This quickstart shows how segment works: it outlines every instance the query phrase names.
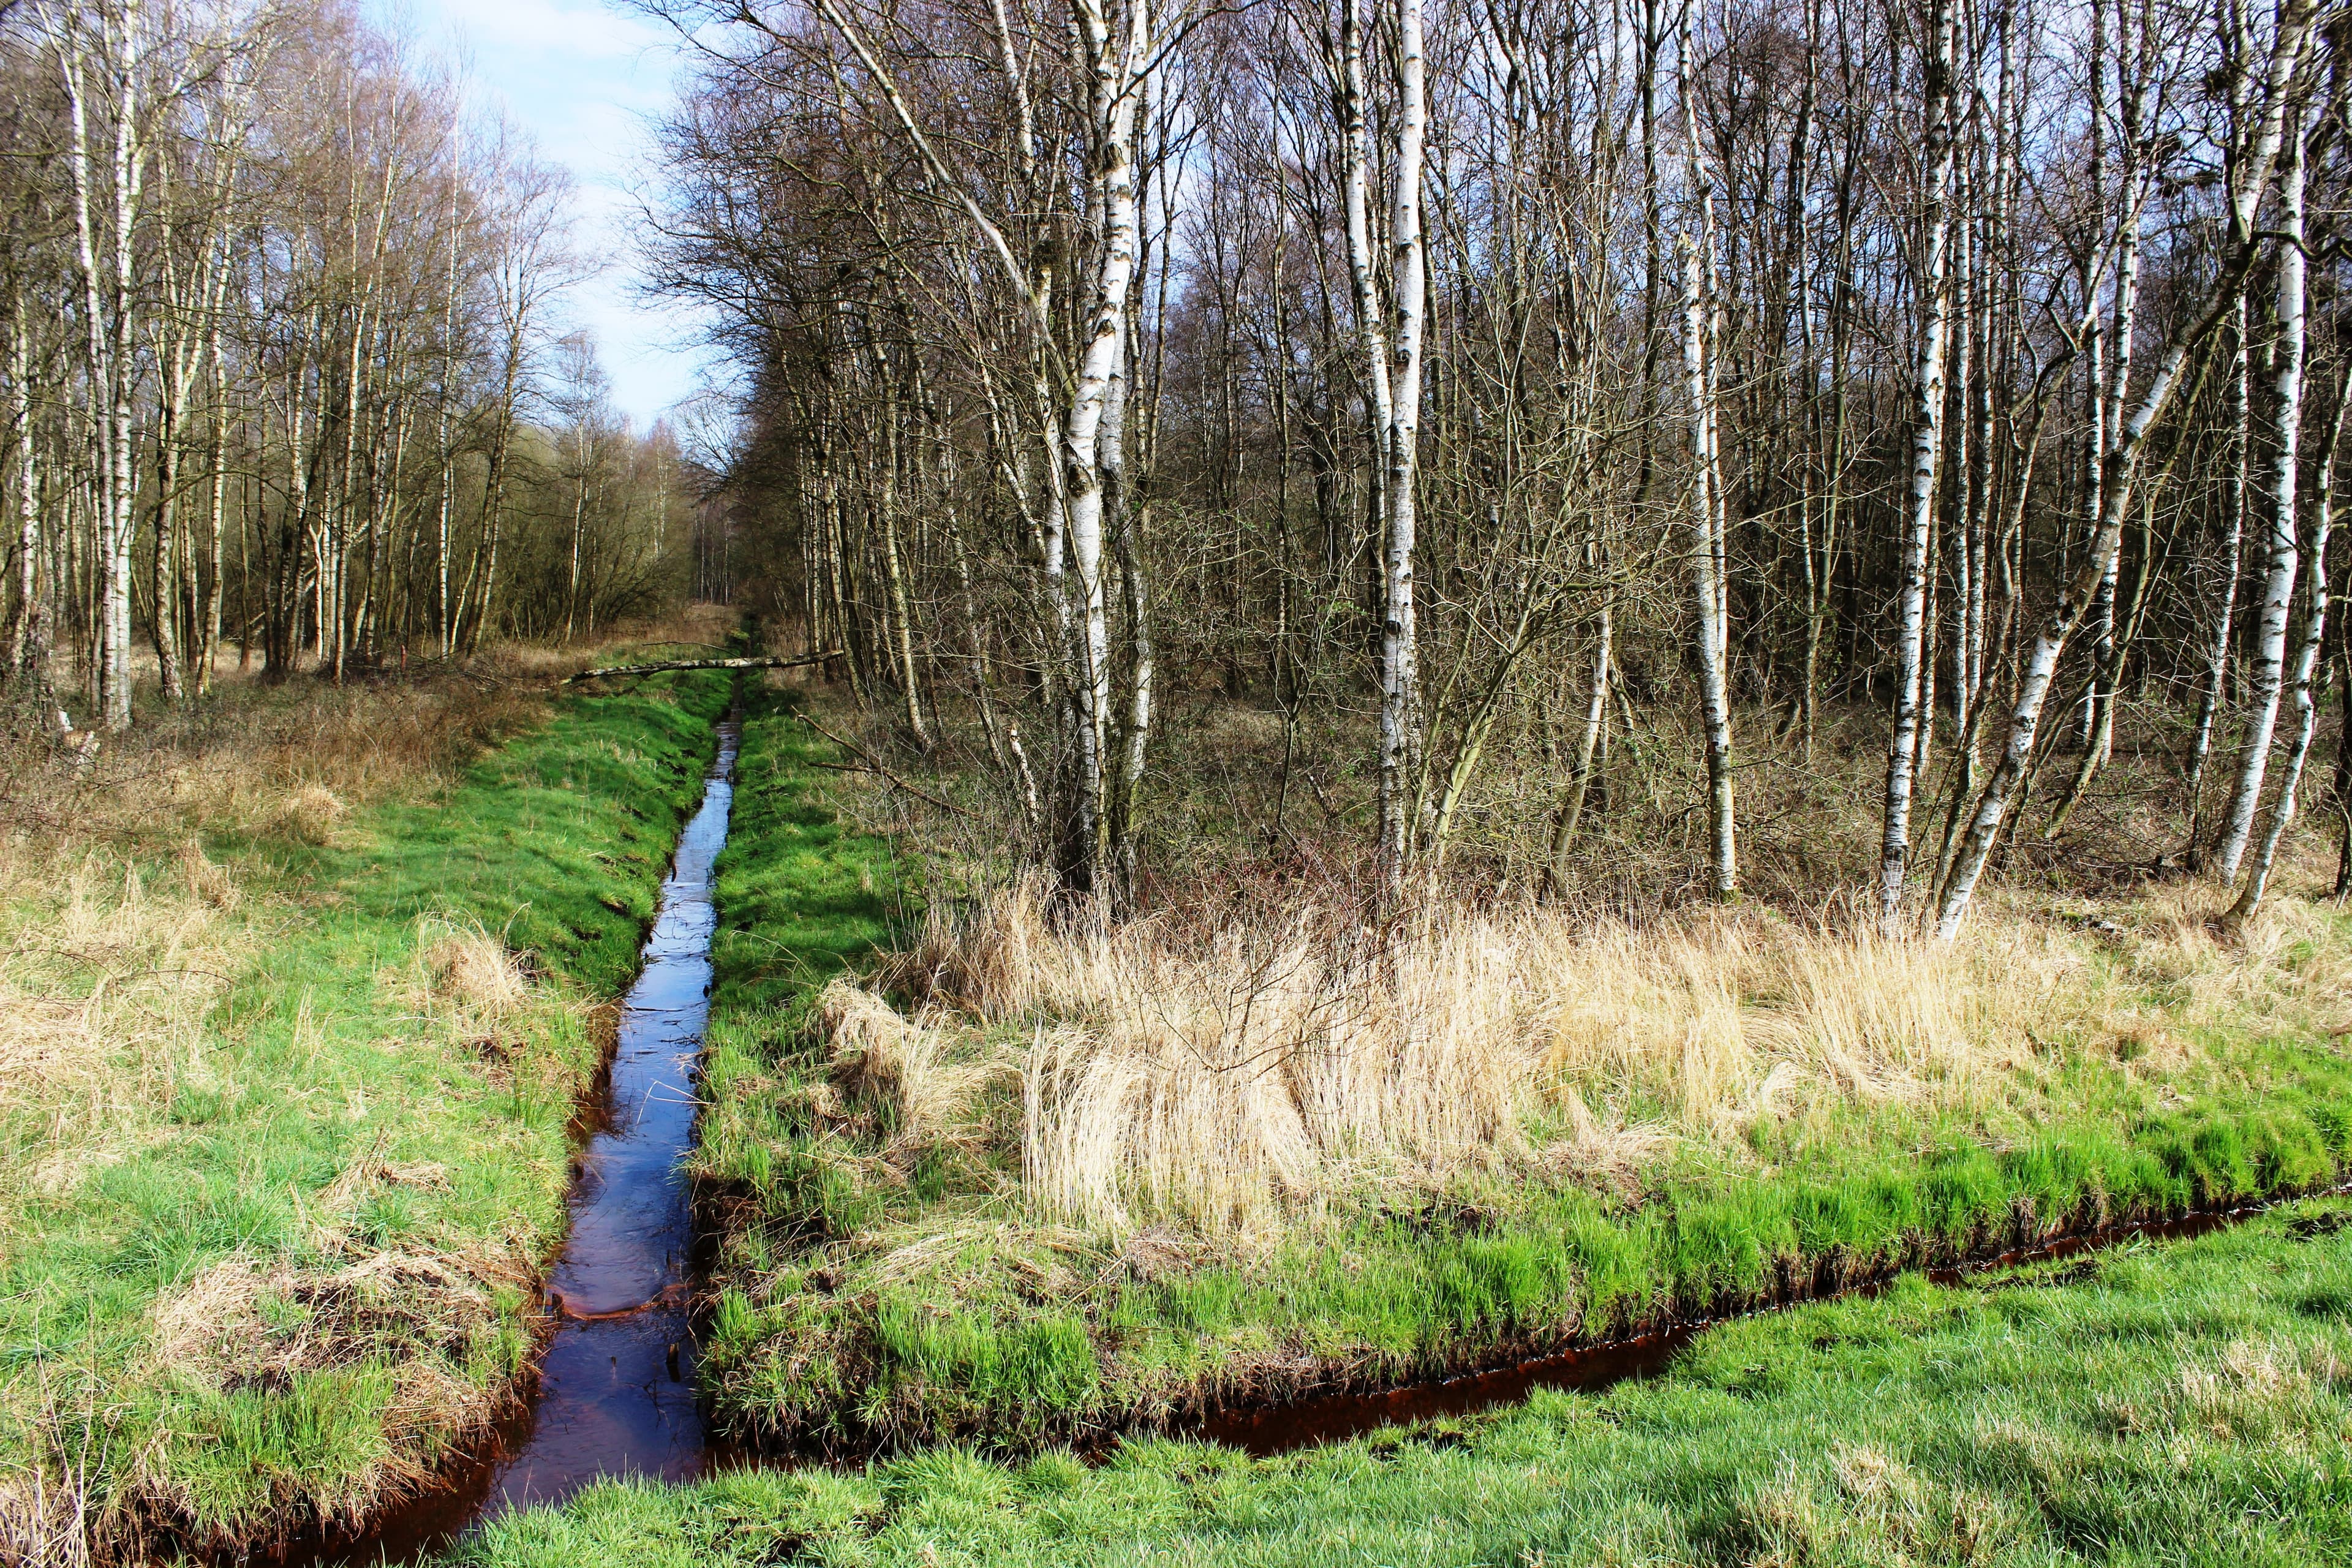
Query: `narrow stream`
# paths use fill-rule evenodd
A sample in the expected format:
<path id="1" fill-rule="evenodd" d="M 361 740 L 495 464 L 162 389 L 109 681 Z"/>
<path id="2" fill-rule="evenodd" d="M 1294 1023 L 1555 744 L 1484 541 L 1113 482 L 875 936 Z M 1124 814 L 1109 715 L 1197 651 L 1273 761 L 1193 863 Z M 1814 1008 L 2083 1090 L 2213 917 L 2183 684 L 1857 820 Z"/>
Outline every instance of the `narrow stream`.
<path id="1" fill-rule="evenodd" d="M 722 1462 L 726 1447 L 709 1439 L 697 1399 L 689 1311 L 692 1212 L 681 1161 L 692 1145 L 697 1118 L 696 1077 L 708 1017 L 713 931 L 712 868 L 728 836 L 740 725 L 732 720 L 720 725 L 719 749 L 700 807 L 683 830 L 642 955 L 641 972 L 621 1005 L 608 1089 L 596 1110 L 571 1194 L 569 1239 L 547 1282 L 544 1307 L 556 1324 L 541 1352 L 537 1390 L 525 1409 L 477 1454 L 426 1495 L 389 1513 L 366 1537 L 330 1549 L 316 1542 L 292 1560 L 347 1563 L 415 1561 L 447 1545 L 469 1527 L 515 1508 L 562 1501 L 601 1477 L 690 1479 Z"/>
<path id="2" fill-rule="evenodd" d="M 740 725 L 726 722 L 700 808 L 683 831 L 635 984 L 622 1005 L 608 1087 L 594 1112 L 571 1196 L 569 1240 L 547 1283 L 544 1307 L 554 1326 L 544 1343 L 535 1393 L 504 1426 L 448 1468 L 433 1489 L 383 1516 L 360 1538 L 310 1535 L 261 1558 L 282 1566 L 425 1562 L 478 1524 L 516 1508 L 562 1501 L 602 1477 L 640 1477 L 677 1482 L 743 1465 L 808 1463 L 809 1456 L 747 1452 L 708 1430 L 696 1394 L 690 1311 L 693 1208 L 682 1165 L 697 1131 L 696 1085 L 712 984 L 712 867 L 727 839 Z M 1598 1389 L 1626 1378 L 1654 1375 L 1720 1317 L 1680 1321 L 1652 1331 L 1491 1370 L 1379 1393 L 1315 1394 L 1288 1404 L 1205 1413 L 1186 1425 L 1193 1433 L 1265 1456 L 1519 1400 L 1537 1387 Z M 2200 1234 L 2263 1213 L 2269 1202 L 2081 1231 L 1926 1272 L 1936 1284 L 1962 1285 L 1992 1271 L 2138 1241 Z M 1899 1273 L 1844 1285 L 1804 1280 L 1752 1311 L 1883 1290 Z"/>
<path id="3" fill-rule="evenodd" d="M 1906 1268 L 1845 1285 L 1804 1286 L 1741 1312 L 1681 1320 L 1648 1331 L 1496 1368 L 1376 1393 L 1323 1393 L 1285 1404 L 1211 1413 L 1199 1425 L 1200 1435 L 1262 1458 L 1339 1441 L 1381 1428 L 1464 1415 L 1524 1400 L 1536 1389 L 1600 1390 L 1627 1379 L 1657 1375 L 1698 1335 L 1727 1321 L 1814 1301 L 1874 1297 L 1915 1271 L 1937 1286 L 1958 1287 L 2022 1266 L 2071 1258 L 2135 1243 L 2199 1236 L 2245 1221 L 2292 1197 L 2111 1225 L 2041 1239 L 1998 1253 L 1920 1270 Z M 2326 1191 L 2339 1195 L 2352 1187 L 2340 1184 Z"/>

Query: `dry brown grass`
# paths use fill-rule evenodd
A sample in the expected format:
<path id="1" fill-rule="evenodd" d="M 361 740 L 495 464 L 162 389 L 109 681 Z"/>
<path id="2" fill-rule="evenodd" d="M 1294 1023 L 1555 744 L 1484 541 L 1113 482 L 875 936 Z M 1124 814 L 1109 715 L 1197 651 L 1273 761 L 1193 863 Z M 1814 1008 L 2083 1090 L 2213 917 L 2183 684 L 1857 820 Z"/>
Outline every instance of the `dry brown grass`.
<path id="1" fill-rule="evenodd" d="M 512 1033 L 535 1003 L 544 1003 L 523 965 L 500 937 L 475 922 L 461 922 L 430 914 L 420 920 L 410 992 L 422 1008 L 443 1023 L 454 1037 L 467 1040 L 492 1056 L 503 1058 L 511 1053 Z"/>
<path id="2" fill-rule="evenodd" d="M 0 741 L 0 826 L 78 843 L 190 832 L 287 833 L 303 842 L 328 842 L 341 817 L 368 803 L 446 784 L 485 747 L 542 720 L 562 677 L 609 660 L 620 649 L 670 643 L 716 644 L 734 617 L 718 606 L 695 606 L 668 622 L 619 628 L 595 641 L 562 647 L 503 643 L 460 665 L 418 664 L 411 673 L 359 676 L 340 686 L 306 675 L 273 686 L 249 671 L 222 670 L 218 689 L 201 707 L 148 712 L 125 734 L 106 736 L 91 760 L 61 754 L 45 734 Z"/>
<path id="3" fill-rule="evenodd" d="M 412 680 L 291 681 L 278 688 L 233 678 L 201 710 L 151 716 L 88 759 L 60 755 L 42 739 L 0 743 L 0 1263 L 5 1263 L 100 1172 L 181 1135 L 173 1110 L 190 1091 L 233 1105 L 247 1094 L 215 1019 L 222 996 L 311 916 L 251 863 L 206 853 L 207 840 L 334 845 L 352 812 L 391 798 L 416 798 L 449 783 L 488 745 L 544 719 L 558 677 L 605 657 L 608 645 L 563 650 L 499 649 L 462 669 L 421 670 Z M 523 1279 L 532 1260 L 516 1237 L 464 1258 L 368 1246 L 356 1220 L 375 1194 L 446 1189 L 448 1171 L 379 1152 L 346 1170 L 306 1208 L 310 1266 L 236 1256 L 162 1292 L 141 1352 L 155 1368 L 210 1388 L 274 1384 L 403 1342 L 447 1349 L 505 1331 L 492 1293 Z M 422 1016 L 447 1040 L 492 1057 L 488 1072 L 520 1074 L 523 1063 L 505 1060 L 516 1037 L 544 1027 L 556 999 L 528 979 L 495 932 L 431 919 L 420 926 L 413 970 L 377 977 L 390 1012 Z M 70 1563 L 88 1548 L 86 1502 L 72 1444 L 55 1440 L 41 1464 L 15 1437 L 76 1426 L 55 1402 L 81 1396 L 47 1381 L 37 1371 L 0 1384 L 0 1563 Z M 492 1413 L 485 1384 L 458 1377 L 439 1350 L 402 1359 L 385 1453 L 425 1454 L 424 1435 L 462 1433 Z M 122 1469 L 116 1455 L 113 1497 L 126 1485 L 167 1518 L 174 1510 L 167 1475 Z M 628 635 L 719 640 L 707 619 Z M 306 998 L 291 1023 L 296 1051 L 322 1034 Z M 322 1113 L 360 1121 L 369 1108 L 339 1098 Z M 389 1459 L 379 1482 L 394 1489 L 417 1479 Z"/>
<path id="4" fill-rule="evenodd" d="M 138 1130 L 182 1083 L 217 1089 L 204 1044 L 204 1016 L 267 937 L 268 922 L 230 913 L 238 900 L 234 881 L 197 852 L 185 880 L 148 881 L 137 868 L 98 850 L 35 847 L 21 837 L 0 845 L 0 884 L 21 894 L 0 944 L 0 1258 L 7 1253 L 6 1218 L 37 1198 L 55 1198 L 136 1146 Z"/>
<path id="5" fill-rule="evenodd" d="M 208 858 L 199 835 L 250 835 L 327 846 L 353 808 L 392 796 L 413 796 L 446 784 L 488 744 L 544 718 L 555 679 L 641 637 L 718 640 L 717 623 L 707 609 L 668 625 L 564 650 L 503 646 L 462 668 L 422 672 L 415 681 L 355 681 L 341 688 L 305 678 L 278 688 L 233 677 L 205 710 L 163 717 L 110 742 L 88 769 L 34 741 L 0 752 L 0 1256 L 5 1256 L 7 1215 L 31 1193 L 54 1193 L 124 1152 L 140 1108 L 165 1104 L 183 1082 L 212 1092 L 202 1021 L 229 980 L 250 964 L 291 911 L 251 907 L 235 871 Z M 422 933 L 423 990 L 470 1037 L 494 1037 L 525 994 L 524 981 L 494 935 L 441 926 Z M 157 841 L 178 844 L 166 872 L 156 869 Z"/>
<path id="6" fill-rule="evenodd" d="M 81 1475 L 69 1468 L 61 1474 L 41 1466 L 28 1465 L 0 1473 L 0 1560 L 33 1568 L 81 1568 L 91 1561 L 90 1544 L 83 1523 L 88 1498 Z"/>
<path id="7" fill-rule="evenodd" d="M 2200 1030 L 2283 1022 L 2333 1028 L 2352 1004 L 2352 957 L 2326 937 L 2324 909 L 2283 896 L 2245 932 L 2224 939 L 2210 921 L 2219 892 L 2204 883 L 2165 884 L 2092 913 L 1995 898 L 1958 944 L 1885 939 L 1836 910 L 1802 923 L 1765 908 L 1697 909 L 1642 923 L 1526 902 L 1477 910 L 1445 904 L 1386 937 L 1296 909 L 1231 905 L 1212 917 L 1163 915 L 1118 927 L 1052 920 L 1043 889 L 1024 882 L 929 921 L 919 941 L 884 963 L 871 992 L 835 983 L 822 1013 L 838 1060 L 869 1060 L 913 1121 L 941 1126 L 992 1069 L 1019 1073 L 1021 1196 L 1045 1216 L 1121 1230 L 1171 1219 L 1200 1229 L 1250 1232 L 1364 1186 L 1439 1189 L 1466 1173 L 1526 1164 L 1619 1173 L 1694 1142 L 1735 1151 L 1756 1121 L 1826 1118 L 1858 1105 L 2030 1112 L 2050 1094 L 2054 1045 L 2110 1055 L 2135 1073 L 2174 1078 L 2197 1065 Z M 890 1009 L 881 992 L 914 996 L 912 1017 Z"/>
<path id="8" fill-rule="evenodd" d="M 961 1046 L 955 1033 L 929 1017 L 908 1020 L 871 992 L 835 978 L 819 997 L 819 1018 L 833 1049 L 831 1079 L 845 1101 L 887 1105 L 895 1142 L 905 1145 L 955 1136 L 962 1130 L 977 1094 L 992 1081 L 1003 1078 L 1009 1065 L 1001 1053 Z"/>

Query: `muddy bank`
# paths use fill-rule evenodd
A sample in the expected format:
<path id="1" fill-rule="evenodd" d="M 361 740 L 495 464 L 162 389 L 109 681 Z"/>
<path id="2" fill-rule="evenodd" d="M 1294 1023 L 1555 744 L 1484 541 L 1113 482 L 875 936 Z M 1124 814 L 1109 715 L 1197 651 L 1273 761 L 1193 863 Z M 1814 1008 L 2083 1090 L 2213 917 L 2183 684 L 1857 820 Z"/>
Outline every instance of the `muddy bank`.
<path id="1" fill-rule="evenodd" d="M 1170 1429 L 1234 1446 L 1263 1458 L 1342 1440 L 1381 1428 L 1459 1415 L 1523 1400 L 1538 1389 L 1601 1390 L 1625 1379 L 1658 1373 L 1696 1337 L 1724 1322 L 1812 1302 L 1864 1298 L 1881 1293 L 1904 1278 L 1922 1276 L 1938 1286 L 1958 1287 L 2004 1271 L 2147 1241 L 2199 1236 L 2245 1221 L 2296 1198 L 2352 1192 L 2351 1183 L 2238 1205 L 2072 1231 L 1937 1265 L 1891 1269 L 1860 1279 L 1843 1279 L 1828 1261 L 1815 1267 L 1811 1279 L 1793 1274 L 1772 1297 L 1736 1310 L 1664 1321 L 1645 1331 L 1395 1387 L 1368 1391 L 1341 1388 L 1275 1403 L 1203 1411 L 1177 1419 Z"/>

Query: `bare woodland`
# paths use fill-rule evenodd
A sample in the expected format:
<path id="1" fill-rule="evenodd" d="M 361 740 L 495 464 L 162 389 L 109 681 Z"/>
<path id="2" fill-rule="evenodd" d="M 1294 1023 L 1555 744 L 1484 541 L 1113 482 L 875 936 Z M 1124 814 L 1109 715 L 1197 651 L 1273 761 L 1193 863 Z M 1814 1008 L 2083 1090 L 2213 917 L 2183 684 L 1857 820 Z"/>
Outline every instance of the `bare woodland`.
<path id="1" fill-rule="evenodd" d="M 460 84 L 341 6 L 26 0 L 5 12 L 8 658 L 39 723 L 69 700 L 120 728 L 142 680 L 166 704 L 200 700 L 226 648 L 276 674 L 461 655 L 500 635 L 578 637 L 682 590 L 756 601 L 923 755 L 967 748 L 1034 858 L 1069 892 L 1139 908 L 1171 704 L 1212 691 L 1344 736 L 1362 758 L 1364 879 L 1391 900 L 1441 871 L 1559 891 L 1595 819 L 1665 752 L 1696 759 L 1695 887 L 1740 898 L 1742 781 L 1760 765 L 1813 767 L 1842 717 L 1864 713 L 1878 738 L 1876 920 L 1949 935 L 2018 842 L 2055 840 L 2120 754 L 2150 758 L 2179 839 L 2151 865 L 2210 872 L 2251 910 L 2299 813 L 2345 797 L 2310 762 L 2347 641 L 2329 616 L 2332 486 L 2348 366 L 2335 329 L 2346 161 L 2342 16 L 2310 0 L 1932 0 L 1881 6 L 1792 0 L 1201 5 L 658 1 L 689 62 L 646 232 L 656 290 L 705 307 L 751 388 L 734 429 L 699 443 L 630 432 L 555 301 L 575 275 L 562 177 L 465 105 Z"/>
<path id="2" fill-rule="evenodd" d="M 51 725 L 63 711 L 90 731 L 130 725 L 138 685 L 169 706 L 201 699 L 225 657 L 272 678 L 314 669 L 336 680 L 394 662 L 466 655 L 498 636 L 575 637 L 719 580 L 688 456 L 667 430 L 635 434 L 613 409 L 592 342 L 564 330 L 561 293 L 586 269 L 571 241 L 567 180 L 507 128 L 475 112 L 448 70 L 363 23 L 352 5 L 30 0 L 0 9 L 0 103 L 9 156 L 0 169 L 0 299 L 6 319 L 7 663 L 26 723 Z"/>
<path id="3" fill-rule="evenodd" d="M 2341 14 L 2310 4 L 1579 0 L 1176 5 L 812 2 L 658 6 L 694 45 L 697 80 L 665 136 L 673 194 L 655 239 L 664 286 L 714 307 L 757 386 L 735 482 L 758 498 L 771 598 L 919 752 L 962 725 L 1064 887 L 1132 902 L 1164 711 L 1176 693 L 1210 690 L 1359 725 L 1375 879 L 1393 893 L 1467 852 L 1465 824 L 1498 752 L 1540 731 L 1546 771 L 1514 774 L 1522 851 L 1481 862 L 1525 886 L 1570 879 L 1603 765 L 1658 734 L 1704 755 L 1703 890 L 1741 896 L 1741 778 L 1765 758 L 1811 766 L 1838 712 L 1868 712 L 1879 736 L 1877 919 L 1950 934 L 2014 842 L 2055 836 L 2125 748 L 2155 758 L 2181 836 L 2161 859 L 2229 880 L 2250 910 L 2297 813 L 2342 637 L 2328 618 L 2331 485 L 2346 378 L 2335 321 L 2344 174 Z"/>

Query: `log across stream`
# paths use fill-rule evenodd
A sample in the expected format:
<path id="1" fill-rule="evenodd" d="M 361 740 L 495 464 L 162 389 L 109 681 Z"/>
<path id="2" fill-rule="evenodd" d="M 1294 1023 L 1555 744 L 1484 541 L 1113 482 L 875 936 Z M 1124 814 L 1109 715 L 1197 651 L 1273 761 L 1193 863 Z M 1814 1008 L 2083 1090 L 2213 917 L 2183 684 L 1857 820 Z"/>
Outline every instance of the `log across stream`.
<path id="1" fill-rule="evenodd" d="M 696 1396 L 692 1301 L 693 1211 L 682 1163 L 696 1135 L 698 1076 L 712 978 L 712 867 L 727 838 L 740 726 L 727 722 L 700 808 L 683 831 L 636 979 L 621 1007 L 613 1068 L 584 1120 L 587 1142 L 570 1202 L 570 1237 L 546 1286 L 547 1334 L 533 1394 L 505 1425 L 446 1469 L 438 1487 L 385 1513 L 362 1533 L 303 1538 L 255 1558 L 284 1564 L 397 1563 L 427 1561 L 477 1524 L 515 1508 L 562 1502 L 598 1479 L 625 1476 L 682 1482 L 740 1466 L 810 1464 L 811 1455 L 750 1452 L 709 1430 Z M 1210 1413 L 1182 1424 L 1194 1433 L 1265 1456 L 1519 1400 L 1537 1388 L 1595 1389 L 1662 1371 L 1685 1344 L 1724 1318 L 1710 1316 L 1503 1367 L 1383 1392 L 1327 1394 L 1276 1405 Z M 1938 1284 L 1960 1284 L 1989 1272 L 2147 1239 L 2194 1235 L 2243 1220 L 2271 1205 L 2252 1205 L 2072 1233 L 1927 1273 Z M 1807 1280 L 1754 1310 L 1883 1290 L 1893 1275 L 1841 1288 L 1830 1279 Z"/>

